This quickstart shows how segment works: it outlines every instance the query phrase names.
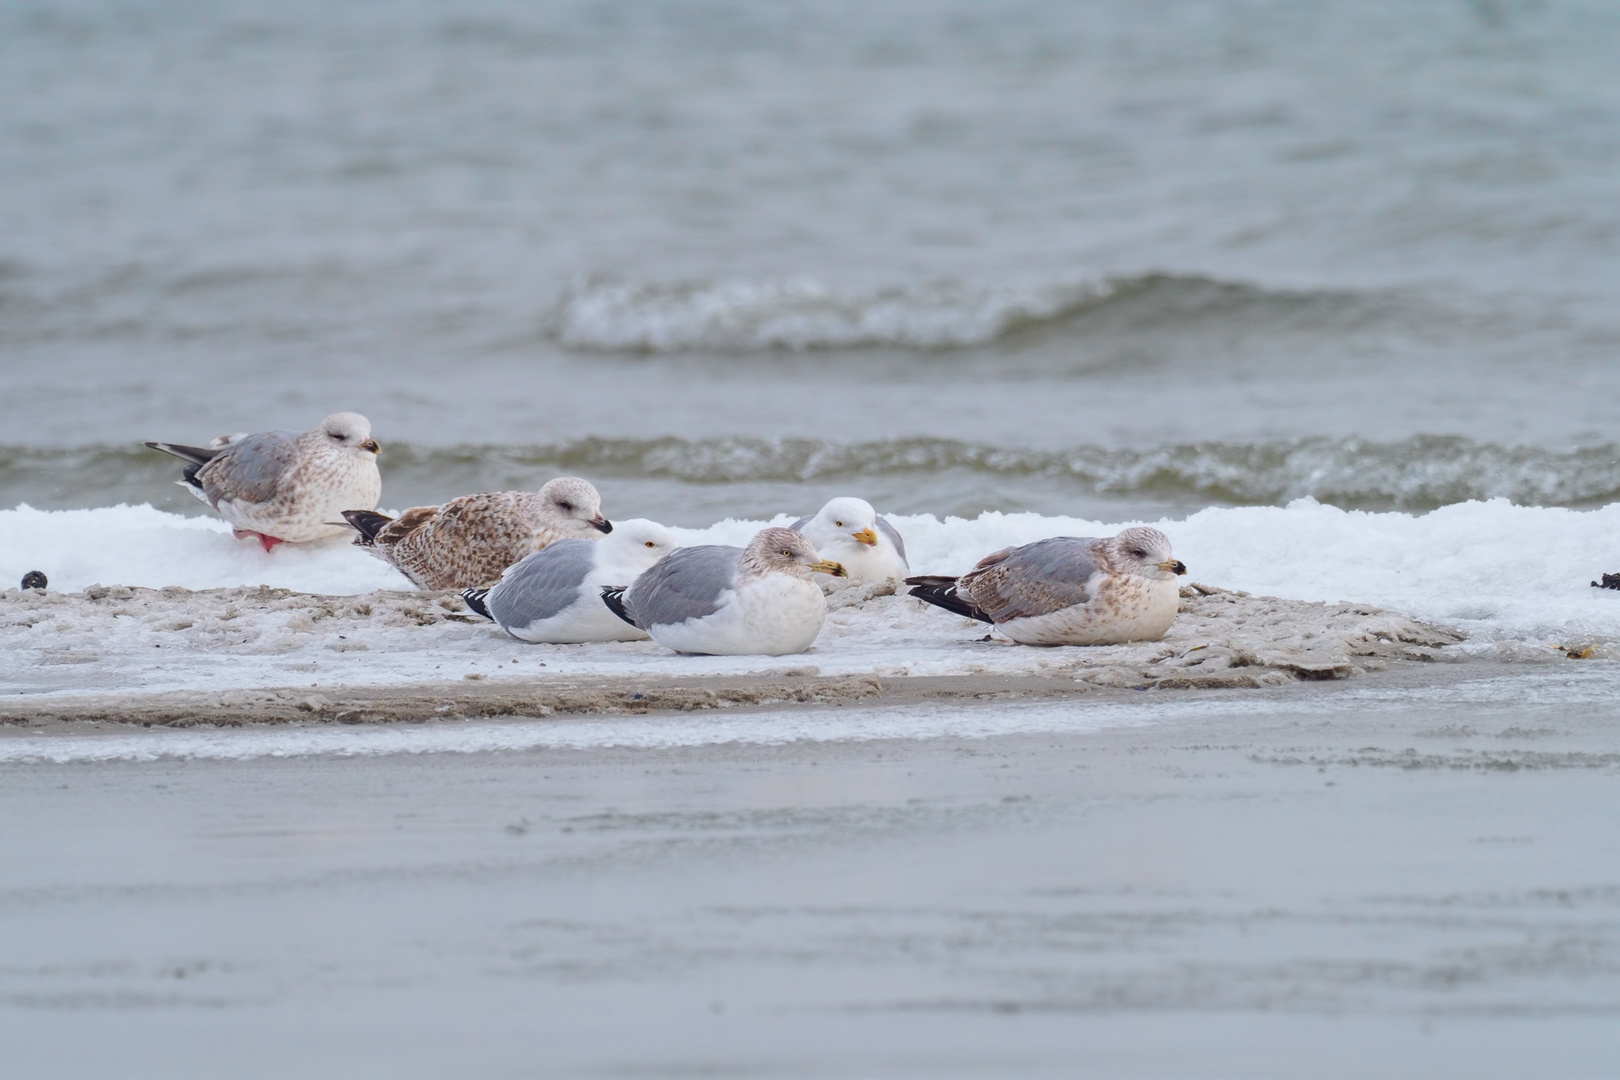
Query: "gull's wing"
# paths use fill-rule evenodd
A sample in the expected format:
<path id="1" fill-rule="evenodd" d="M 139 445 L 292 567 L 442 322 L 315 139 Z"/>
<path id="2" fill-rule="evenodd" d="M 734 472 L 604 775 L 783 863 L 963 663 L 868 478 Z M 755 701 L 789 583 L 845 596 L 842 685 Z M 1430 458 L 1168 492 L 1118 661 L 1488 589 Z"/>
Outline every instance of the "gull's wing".
<path id="1" fill-rule="evenodd" d="M 298 462 L 297 432 L 273 431 L 249 435 L 224 447 L 196 472 L 196 481 L 211 504 L 226 500 L 265 503 L 276 495 L 283 475 Z"/>
<path id="2" fill-rule="evenodd" d="M 504 627 L 526 627 L 536 622 L 556 616 L 579 600 L 581 587 L 594 565 L 595 541 L 570 538 L 558 541 L 526 557 L 506 570 L 497 584 L 488 591 L 485 602 L 495 620 Z"/>
<path id="3" fill-rule="evenodd" d="M 898 530 L 882 515 L 877 515 L 876 520 L 877 529 L 885 535 L 895 547 L 902 560 L 906 560 L 906 555 L 904 542 Z"/>
<path id="4" fill-rule="evenodd" d="M 802 532 L 804 527 L 810 523 L 813 519 L 815 515 L 808 515 L 799 519 L 788 527 L 791 531 Z"/>
<path id="5" fill-rule="evenodd" d="M 960 579 L 959 588 L 996 623 L 1015 618 L 1043 615 L 1088 601 L 1092 596 L 1086 584 L 1099 571 L 1092 557 L 1093 538 L 1056 537 L 1002 550 L 984 558 L 974 569 Z"/>
<path id="6" fill-rule="evenodd" d="M 710 615 L 719 610 L 719 599 L 734 586 L 743 548 L 720 545 L 702 545 L 676 549 L 639 576 L 625 595 L 625 604 L 639 626 L 645 629 L 655 625 L 675 624 Z"/>

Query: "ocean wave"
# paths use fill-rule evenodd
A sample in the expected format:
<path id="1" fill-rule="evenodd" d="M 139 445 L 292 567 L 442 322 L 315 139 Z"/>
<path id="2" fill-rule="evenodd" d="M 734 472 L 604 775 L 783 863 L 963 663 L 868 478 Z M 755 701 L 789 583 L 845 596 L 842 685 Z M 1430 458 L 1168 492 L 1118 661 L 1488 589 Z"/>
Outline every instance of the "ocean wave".
<path id="1" fill-rule="evenodd" d="M 858 290 L 837 289 L 810 279 L 704 281 L 663 283 L 640 283 L 595 278 L 570 288 L 559 301 L 552 334 L 565 347 L 586 351 L 670 353 L 701 351 L 740 353 L 763 351 L 877 347 L 948 349 L 989 343 L 1019 329 L 1070 316 L 1114 293 L 1115 283 L 1104 279 L 1030 286 L 978 287 L 952 282 Z"/>
<path id="2" fill-rule="evenodd" d="M 1620 501 L 1620 443 L 1565 451 L 1480 442 L 1460 437 L 1421 436 L 1395 442 L 1313 439 L 1251 443 L 1199 442 L 1135 450 L 1084 446 L 1058 450 L 1007 448 L 936 437 L 843 443 L 814 440 L 735 438 L 584 439 L 555 445 L 432 448 L 390 443 L 384 474 L 391 489 L 465 491 L 524 487 L 561 472 L 602 478 L 631 477 L 699 485 L 816 483 L 898 476 L 916 479 L 915 490 L 962 488 L 965 478 L 1029 478 L 1055 489 L 1113 498 L 1149 498 L 1185 504 L 1280 505 L 1302 496 L 1345 508 L 1421 511 L 1471 500 L 1503 498 L 1524 506 L 1594 506 Z M 0 446 L 0 505 L 86 506 L 137 498 L 156 502 L 171 491 L 175 509 L 196 506 L 173 486 L 173 464 L 143 449 L 95 448 L 62 451 Z"/>
<path id="3" fill-rule="evenodd" d="M 1421 436 L 1394 442 L 1311 439 L 1250 444 L 1201 442 L 1136 450 L 1085 446 L 1060 450 L 1008 448 L 937 438 L 896 439 L 844 444 L 815 440 L 728 438 L 689 440 L 671 437 L 646 440 L 589 438 L 555 446 L 523 449 L 496 447 L 409 451 L 408 465 L 431 469 L 435 464 L 469 466 L 477 462 L 511 472 L 547 467 L 590 474 L 643 476 L 699 484 L 811 482 L 868 476 L 965 474 L 1039 478 L 1104 496 L 1190 497 L 1232 505 L 1279 505 L 1303 496 L 1350 508 L 1424 510 L 1466 501 L 1505 498 L 1520 505 L 1589 506 L 1620 501 L 1620 444 L 1566 451 L 1478 442 L 1461 437 Z"/>

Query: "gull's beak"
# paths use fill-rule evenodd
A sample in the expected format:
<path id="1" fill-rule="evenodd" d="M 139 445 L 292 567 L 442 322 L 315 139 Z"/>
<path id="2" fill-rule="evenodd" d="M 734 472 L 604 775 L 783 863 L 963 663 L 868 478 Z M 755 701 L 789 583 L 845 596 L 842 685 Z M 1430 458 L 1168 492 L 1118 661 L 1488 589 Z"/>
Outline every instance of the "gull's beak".
<path id="1" fill-rule="evenodd" d="M 808 565 L 809 569 L 815 572 L 821 572 L 836 577 L 847 577 L 847 571 L 839 562 L 828 560 L 819 560 Z"/>
<path id="2" fill-rule="evenodd" d="M 1155 564 L 1156 568 L 1179 575 L 1184 575 L 1188 572 L 1185 564 L 1178 560 L 1170 559 Z"/>
<path id="3" fill-rule="evenodd" d="M 598 530 L 604 534 L 612 533 L 612 523 L 599 514 L 587 522 L 589 526 Z"/>
<path id="4" fill-rule="evenodd" d="M 877 535 L 873 527 L 867 527 L 849 534 L 860 543 L 874 547 L 877 543 Z"/>
<path id="5" fill-rule="evenodd" d="M 380 452 L 380 445 L 375 439 L 369 439 L 360 444 L 360 448 L 376 454 Z"/>

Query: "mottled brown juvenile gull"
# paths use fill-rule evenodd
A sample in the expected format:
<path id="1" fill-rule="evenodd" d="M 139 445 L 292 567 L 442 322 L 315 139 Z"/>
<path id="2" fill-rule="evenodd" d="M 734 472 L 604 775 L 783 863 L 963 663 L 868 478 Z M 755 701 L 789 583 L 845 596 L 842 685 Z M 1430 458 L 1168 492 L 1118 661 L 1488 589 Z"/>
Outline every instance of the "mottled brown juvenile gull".
<path id="1" fill-rule="evenodd" d="M 508 568 L 491 589 L 466 589 L 465 598 L 473 610 L 497 623 L 507 634 L 521 641 L 558 644 L 646 639 L 646 632 L 616 616 L 602 601 L 603 586 L 629 586 L 638 576 L 678 546 L 665 526 L 641 518 L 617 521 L 611 534 L 598 541 L 573 538 L 559 540 Z"/>
<path id="2" fill-rule="evenodd" d="M 817 514 L 799 519 L 790 528 L 805 535 L 823 556 L 844 565 L 850 582 L 903 580 L 909 573 L 903 541 L 898 531 L 865 500 L 852 497 L 840 497 L 829 500 Z"/>
<path id="3" fill-rule="evenodd" d="M 475 588 L 492 585 L 512 564 L 560 539 L 571 537 L 594 539 L 612 531 L 612 525 L 601 515 L 599 494 L 592 484 L 575 476 L 551 480 L 537 492 L 503 491 L 462 496 L 439 506 L 413 507 L 396 518 L 367 510 L 345 510 L 342 515 L 360 534 L 353 542 L 397 568 L 421 589 Z"/>
<path id="4" fill-rule="evenodd" d="M 817 571 L 843 577 L 843 567 L 823 559 L 803 535 L 785 528 L 768 528 L 759 532 L 747 547 L 704 545 L 677 549 L 643 572 L 628 589 L 604 589 L 603 600 L 619 617 L 644 630 L 658 643 L 681 653 L 720 655 L 781 655 L 802 652 L 814 643 L 826 616 L 826 601 L 810 574 Z"/>
<path id="5" fill-rule="evenodd" d="M 908 577 L 912 595 L 944 608 L 994 625 L 1014 641 L 1036 645 L 1094 645 L 1157 640 L 1168 630 L 1179 609 L 1179 589 L 1175 580 L 1187 568 L 1172 556 L 1169 538 L 1154 528 L 1133 527 L 1107 539 L 1056 537 L 998 551 L 982 559 L 972 571 L 960 577 Z"/>
<path id="6" fill-rule="evenodd" d="M 163 442 L 145 442 L 148 447 L 174 455 L 189 463 L 179 483 L 213 508 L 233 526 L 238 539 L 256 538 L 267 552 L 282 542 L 300 543 L 343 534 L 346 528 L 337 520 L 344 509 L 372 509 L 380 497 L 381 483 L 376 461 L 380 446 L 372 439 L 370 422 L 358 413 L 342 412 L 327 416 L 316 430 L 305 432 L 282 430 L 217 437 L 207 449 Z"/>

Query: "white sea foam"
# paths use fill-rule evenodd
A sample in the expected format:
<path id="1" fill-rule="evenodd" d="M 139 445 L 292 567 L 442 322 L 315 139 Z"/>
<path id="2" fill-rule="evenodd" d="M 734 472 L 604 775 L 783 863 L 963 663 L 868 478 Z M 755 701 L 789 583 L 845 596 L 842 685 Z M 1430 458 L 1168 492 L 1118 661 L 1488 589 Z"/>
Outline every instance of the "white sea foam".
<path id="1" fill-rule="evenodd" d="M 987 343 L 1020 325 L 1054 318 L 1108 294 L 1112 286 L 1100 281 L 1027 286 L 976 287 L 950 282 L 859 291 L 836 289 L 809 279 L 648 283 L 594 280 L 575 286 L 562 299 L 556 316 L 555 337 L 570 348 L 607 351 L 679 352 L 704 350 L 726 352 L 880 346 L 942 348 Z"/>

